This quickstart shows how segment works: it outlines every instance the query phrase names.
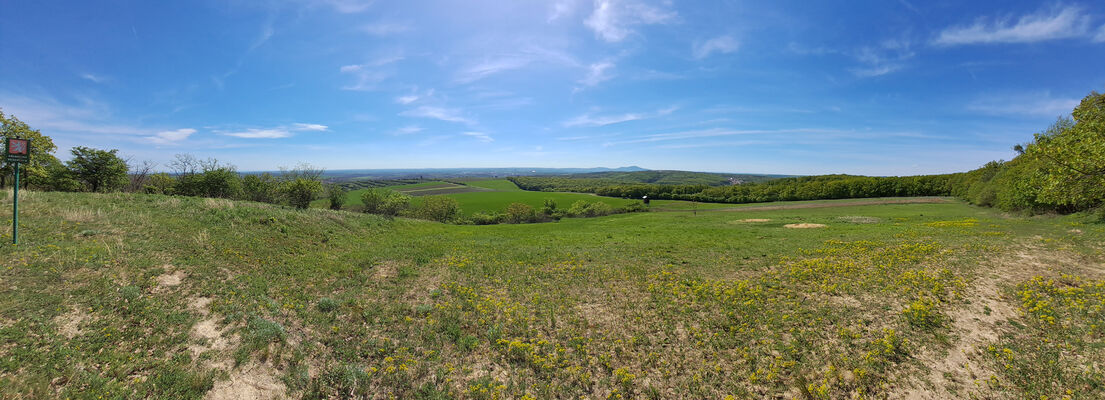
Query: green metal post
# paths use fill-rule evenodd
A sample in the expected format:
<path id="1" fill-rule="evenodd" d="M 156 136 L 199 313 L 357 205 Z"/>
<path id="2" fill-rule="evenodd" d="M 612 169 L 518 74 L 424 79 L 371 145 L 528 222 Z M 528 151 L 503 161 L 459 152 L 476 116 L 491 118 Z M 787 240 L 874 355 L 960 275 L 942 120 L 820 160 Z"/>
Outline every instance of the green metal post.
<path id="1" fill-rule="evenodd" d="M 18 205 L 19 197 L 18 193 L 20 184 L 19 180 L 20 170 L 20 163 L 15 163 L 15 175 L 14 173 L 15 180 L 13 204 L 13 245 L 18 245 Z"/>

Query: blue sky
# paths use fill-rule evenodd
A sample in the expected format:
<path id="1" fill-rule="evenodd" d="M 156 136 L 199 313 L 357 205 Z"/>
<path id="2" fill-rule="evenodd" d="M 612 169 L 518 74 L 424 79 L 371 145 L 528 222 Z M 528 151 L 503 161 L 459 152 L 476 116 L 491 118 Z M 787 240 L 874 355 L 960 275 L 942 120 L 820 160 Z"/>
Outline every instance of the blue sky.
<path id="1" fill-rule="evenodd" d="M 975 1 L 747 2 L 610 0 L 516 1 L 374 1 L 344 0 L 220 1 L 3 1 L 0 29 L 0 107 L 54 138 L 63 160 L 73 145 L 112 149 L 135 159 L 163 163 L 179 152 L 217 158 L 247 170 L 269 170 L 306 162 L 329 169 L 455 167 L 576 167 L 637 165 L 645 168 L 757 173 L 897 175 L 964 171 L 991 160 L 1012 158 L 1011 145 L 1031 139 L 1093 90 L 1105 91 L 1105 5 L 1100 2 Z"/>

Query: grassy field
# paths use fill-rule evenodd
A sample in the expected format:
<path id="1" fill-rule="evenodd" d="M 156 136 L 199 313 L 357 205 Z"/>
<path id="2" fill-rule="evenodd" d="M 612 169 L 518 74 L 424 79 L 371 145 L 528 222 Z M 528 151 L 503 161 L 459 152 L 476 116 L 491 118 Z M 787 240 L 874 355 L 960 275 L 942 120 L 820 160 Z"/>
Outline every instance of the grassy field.
<path id="1" fill-rule="evenodd" d="M 459 226 L 314 209 L 298 211 L 263 204 L 152 195 L 29 192 L 21 201 L 21 245 L 0 247 L 0 398 L 237 398 L 251 396 L 457 399 L 610 398 L 1034 398 L 1103 398 L 1105 354 L 1105 225 L 1081 216 L 1027 218 L 1005 215 L 955 202 L 748 210 L 638 213 L 528 225 Z"/>
<path id="2" fill-rule="evenodd" d="M 507 192 L 493 191 L 486 191 L 448 194 L 447 196 L 458 201 L 463 215 L 468 216 L 478 212 L 503 212 L 511 203 L 522 203 L 537 208 L 541 207 L 546 199 L 553 199 L 560 208 L 568 209 L 576 201 L 585 201 L 589 203 L 602 202 L 617 207 L 636 201 L 623 199 L 604 197 L 587 194 L 556 192 L 533 192 L 520 190 Z M 414 197 L 412 204 L 417 205 L 421 200 Z"/>

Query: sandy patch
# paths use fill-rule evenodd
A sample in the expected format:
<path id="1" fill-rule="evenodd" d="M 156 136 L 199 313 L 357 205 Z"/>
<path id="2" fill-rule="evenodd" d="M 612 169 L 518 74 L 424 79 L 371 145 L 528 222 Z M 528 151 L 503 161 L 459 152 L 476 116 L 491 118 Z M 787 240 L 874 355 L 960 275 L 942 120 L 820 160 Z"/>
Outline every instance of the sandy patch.
<path id="1" fill-rule="evenodd" d="M 747 223 L 749 223 L 770 222 L 772 220 L 770 219 L 751 218 L 753 219 L 744 219 L 740 220 L 740 222 Z"/>
<path id="2" fill-rule="evenodd" d="M 870 224 L 877 223 L 881 221 L 878 217 L 860 216 L 841 216 L 836 218 L 838 220 L 844 222 L 859 224 Z"/>
<path id="3" fill-rule="evenodd" d="M 385 261 L 373 266 L 372 279 L 378 282 L 390 280 L 398 276 L 399 263 L 392 261 Z"/>
<path id="4" fill-rule="evenodd" d="M 58 327 L 58 331 L 69 340 L 81 334 L 80 325 L 81 323 L 90 319 L 90 316 L 80 308 L 76 308 L 65 314 L 55 317 L 54 322 Z"/>
<path id="5" fill-rule="evenodd" d="M 176 286 L 180 285 L 187 276 L 187 274 L 183 271 L 178 270 L 173 272 L 160 275 L 154 278 L 158 285 L 155 289 L 155 291 L 163 291 Z"/>
<path id="6" fill-rule="evenodd" d="M 278 371 L 271 367 L 266 365 L 251 363 L 243 366 L 230 374 L 229 380 L 216 382 L 213 387 L 204 397 L 208 400 L 229 400 L 233 399 L 252 400 L 282 399 L 287 398 L 285 385 L 278 378 Z"/>
<path id="7" fill-rule="evenodd" d="M 802 229 L 823 228 L 828 226 L 823 224 L 809 223 L 798 223 L 796 224 L 788 224 L 784 225 L 785 228 L 798 229 Z"/>

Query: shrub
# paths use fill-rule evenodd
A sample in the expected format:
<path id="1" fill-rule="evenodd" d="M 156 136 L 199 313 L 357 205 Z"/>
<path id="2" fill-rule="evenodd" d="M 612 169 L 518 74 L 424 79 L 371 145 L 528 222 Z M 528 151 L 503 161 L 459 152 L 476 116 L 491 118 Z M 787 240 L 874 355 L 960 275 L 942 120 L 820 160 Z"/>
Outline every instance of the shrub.
<path id="1" fill-rule="evenodd" d="M 338 303 L 334 299 L 327 297 L 320 299 L 317 304 L 317 309 L 321 312 L 328 313 L 333 311 L 338 308 Z"/>
<path id="2" fill-rule="evenodd" d="M 174 189 L 177 194 L 189 196 L 195 196 L 217 198 L 233 198 L 238 197 L 241 191 L 241 180 L 233 166 L 216 166 L 203 172 L 181 176 L 178 180 Z"/>
<path id="3" fill-rule="evenodd" d="M 144 189 L 145 192 L 151 194 L 173 194 L 173 188 L 176 183 L 176 179 L 166 173 L 158 173 L 150 175 Z"/>
<path id="4" fill-rule="evenodd" d="M 460 208 L 459 204 L 455 199 L 444 196 L 427 196 L 415 212 L 415 215 L 420 218 L 441 222 L 448 222 L 456 219 L 460 212 Z"/>
<path id="5" fill-rule="evenodd" d="M 392 216 L 396 216 L 409 207 L 411 197 L 388 189 L 380 189 L 371 189 L 362 194 L 362 201 L 364 204 L 364 212 L 368 213 Z"/>
<path id="6" fill-rule="evenodd" d="M 572 205 L 568 212 L 569 215 L 579 217 L 595 217 L 613 214 L 615 211 L 613 207 L 606 203 L 602 202 L 596 202 L 590 203 L 583 200 L 579 200 Z"/>
<path id="7" fill-rule="evenodd" d="M 532 222 L 536 220 L 536 216 L 533 207 L 522 203 L 512 203 L 506 208 L 505 213 L 504 221 L 508 223 L 521 223 Z"/>
<path id="8" fill-rule="evenodd" d="M 312 200 L 314 200 L 318 194 L 322 192 L 322 186 L 319 181 L 302 178 L 296 178 L 281 185 L 281 192 L 290 204 L 299 209 L 305 209 L 309 207 Z"/>
<path id="9" fill-rule="evenodd" d="M 335 210 L 340 210 L 345 202 L 346 190 L 340 186 L 336 185 L 331 185 L 328 192 L 328 197 L 330 205 L 330 209 Z"/>
<path id="10" fill-rule="evenodd" d="M 497 224 L 502 223 L 505 218 L 504 214 L 500 213 L 493 213 L 477 212 L 469 218 L 470 222 L 476 225 L 486 225 Z"/>
<path id="11" fill-rule="evenodd" d="M 241 198 L 245 200 L 268 203 L 275 203 L 279 202 L 280 192 L 280 185 L 276 178 L 267 172 L 259 175 L 247 175 L 242 178 L 242 185 Z"/>

